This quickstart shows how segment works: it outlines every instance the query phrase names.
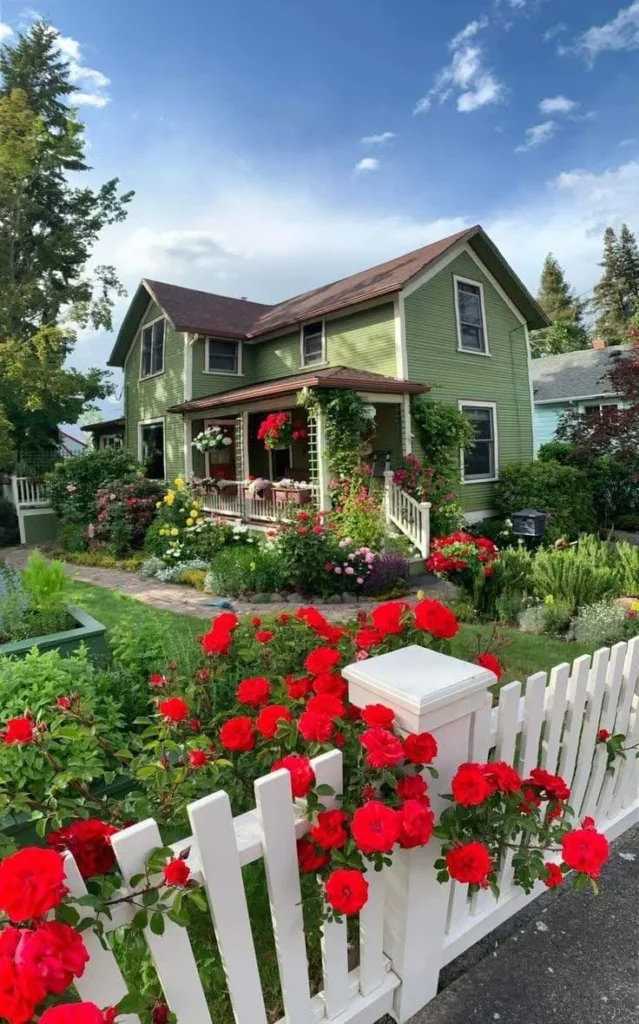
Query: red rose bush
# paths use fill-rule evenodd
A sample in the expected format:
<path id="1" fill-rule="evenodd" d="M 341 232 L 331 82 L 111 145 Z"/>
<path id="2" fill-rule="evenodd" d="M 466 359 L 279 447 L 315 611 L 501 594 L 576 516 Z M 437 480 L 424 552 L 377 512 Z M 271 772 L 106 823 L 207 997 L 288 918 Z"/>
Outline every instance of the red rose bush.
<path id="1" fill-rule="evenodd" d="M 431 553 L 425 564 L 429 571 L 460 586 L 472 595 L 478 583 L 493 573 L 493 567 L 499 556 L 498 549 L 492 541 L 484 537 L 476 537 L 461 530 L 447 536 L 434 539 L 431 545 Z"/>

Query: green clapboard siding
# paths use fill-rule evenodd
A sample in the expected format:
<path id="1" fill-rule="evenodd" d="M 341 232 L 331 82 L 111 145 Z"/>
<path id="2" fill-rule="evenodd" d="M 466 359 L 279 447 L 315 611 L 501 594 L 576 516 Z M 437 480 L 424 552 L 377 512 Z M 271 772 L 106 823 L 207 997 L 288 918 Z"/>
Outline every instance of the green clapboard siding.
<path id="1" fill-rule="evenodd" d="M 185 472 L 184 428 L 182 415 L 168 414 L 167 408 L 184 401 L 184 337 L 167 321 L 165 330 L 164 373 L 144 380 L 139 380 L 141 331 L 143 325 L 161 315 L 161 310 L 151 302 L 142 320 L 129 354 L 125 369 L 125 444 L 135 457 L 139 458 L 138 445 L 138 424 L 143 420 L 165 419 L 165 470 L 169 481 Z"/>
<path id="2" fill-rule="evenodd" d="M 497 404 L 500 467 L 514 461 L 531 461 L 533 457 L 532 414 L 526 341 L 523 327 L 488 279 L 468 254 L 463 253 L 434 277 L 405 299 L 406 338 L 409 379 L 431 384 L 431 398 L 456 404 L 460 400 L 492 401 Z M 458 352 L 453 278 L 454 274 L 483 283 L 490 357 Z M 462 485 L 462 501 L 466 511 L 492 508 L 494 485 L 488 482 Z"/>
<path id="3" fill-rule="evenodd" d="M 328 320 L 326 324 L 327 348 L 327 360 L 330 365 L 342 365 L 396 377 L 397 370 L 393 305 L 388 303 L 333 320 Z"/>

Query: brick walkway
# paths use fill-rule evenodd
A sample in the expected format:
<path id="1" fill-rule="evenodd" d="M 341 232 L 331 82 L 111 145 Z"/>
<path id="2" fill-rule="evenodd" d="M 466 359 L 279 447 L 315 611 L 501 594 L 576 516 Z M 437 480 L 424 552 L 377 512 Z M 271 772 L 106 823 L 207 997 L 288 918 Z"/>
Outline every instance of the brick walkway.
<path id="1" fill-rule="evenodd" d="M 127 595 L 145 604 L 164 610 L 206 618 L 219 614 L 219 610 L 210 606 L 216 599 L 215 595 L 202 593 L 188 586 L 165 583 L 123 570 L 86 566 L 64 563 L 66 573 L 74 579 Z M 294 610 L 296 606 L 288 602 L 276 603 L 256 603 L 232 599 L 232 607 L 239 614 L 263 614 Z M 327 618 L 337 620 L 352 617 L 357 608 L 362 606 L 368 609 L 375 607 L 375 602 L 352 602 L 338 604 L 326 604 L 318 602 Z M 1 555 L 7 563 L 17 568 L 23 568 L 31 552 L 28 548 L 5 548 Z M 429 596 L 441 599 L 451 598 L 450 586 L 433 578 L 423 585 Z"/>

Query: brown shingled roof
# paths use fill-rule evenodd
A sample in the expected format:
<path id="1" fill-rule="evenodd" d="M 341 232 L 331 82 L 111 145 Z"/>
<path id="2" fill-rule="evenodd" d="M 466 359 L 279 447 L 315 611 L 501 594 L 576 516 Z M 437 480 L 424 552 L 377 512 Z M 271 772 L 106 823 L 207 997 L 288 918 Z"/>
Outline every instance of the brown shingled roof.
<path id="1" fill-rule="evenodd" d="M 313 370 L 268 381 L 259 384 L 249 385 L 170 407 L 167 411 L 173 413 L 205 411 L 217 407 L 295 394 L 299 389 L 320 386 L 342 389 L 354 389 L 365 392 L 399 394 L 420 394 L 430 390 L 428 385 L 398 379 L 367 371 L 341 366 Z"/>
<path id="2" fill-rule="evenodd" d="M 144 283 L 154 299 L 169 317 L 177 330 L 193 332 L 209 335 L 244 338 L 251 327 L 260 316 L 268 312 L 272 307 L 265 304 L 223 296 L 152 280 L 144 279 Z"/>

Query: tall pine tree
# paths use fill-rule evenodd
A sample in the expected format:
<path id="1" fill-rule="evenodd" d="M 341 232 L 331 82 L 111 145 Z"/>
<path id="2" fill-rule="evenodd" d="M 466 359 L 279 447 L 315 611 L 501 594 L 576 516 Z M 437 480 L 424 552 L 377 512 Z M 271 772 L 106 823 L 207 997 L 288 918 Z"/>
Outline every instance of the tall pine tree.
<path id="1" fill-rule="evenodd" d="M 543 266 L 537 299 L 544 311 L 552 321 L 551 327 L 533 333 L 531 337 L 531 352 L 534 357 L 553 354 L 585 348 L 588 344 L 588 337 L 583 321 L 585 304 L 574 295 L 574 291 L 566 280 L 563 269 L 554 255 L 550 253 L 546 256 Z"/>
<path id="2" fill-rule="evenodd" d="M 627 340 L 627 331 L 634 315 L 639 308 L 639 253 L 635 237 L 626 224 L 623 224 L 618 238 L 613 228 L 609 227 L 605 229 L 603 254 L 601 264 L 603 273 L 599 283 L 595 286 L 592 304 L 597 316 L 594 330 L 610 344 L 617 344 Z"/>
<path id="3" fill-rule="evenodd" d="M 626 324 L 632 318 L 639 308 L 639 250 L 635 236 L 624 222 L 621 228 L 618 246 L 619 271 L 622 287 L 622 294 Z"/>

